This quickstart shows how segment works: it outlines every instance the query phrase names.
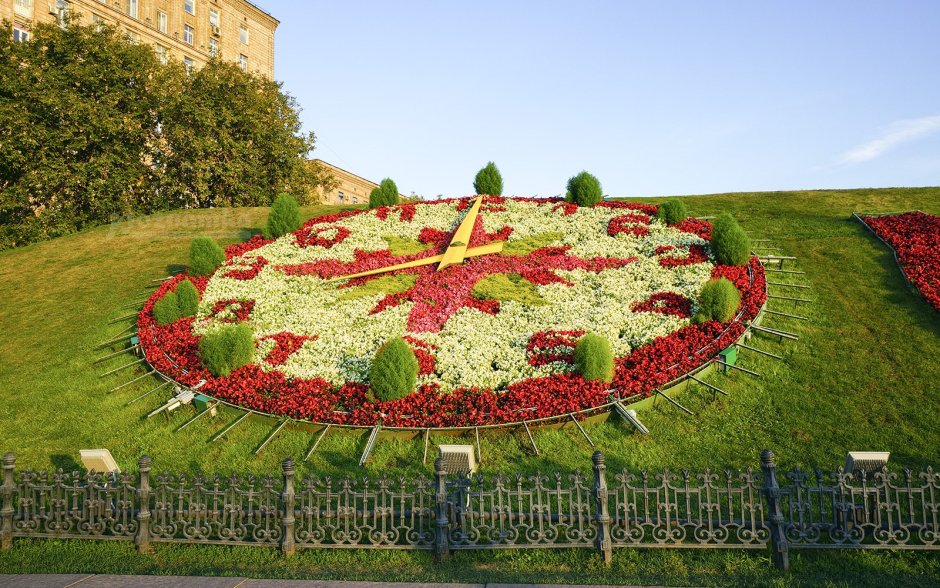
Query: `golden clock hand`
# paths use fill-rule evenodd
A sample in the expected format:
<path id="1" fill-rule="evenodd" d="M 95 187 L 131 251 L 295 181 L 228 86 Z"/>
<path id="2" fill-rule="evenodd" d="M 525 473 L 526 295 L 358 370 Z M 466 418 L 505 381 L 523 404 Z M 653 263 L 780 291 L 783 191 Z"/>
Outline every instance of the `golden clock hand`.
<path id="1" fill-rule="evenodd" d="M 420 259 L 348 275 L 340 276 L 324 280 L 325 283 L 351 279 L 384 273 L 402 269 L 407 269 L 427 265 L 431 265 L 444 259 L 445 253 Z M 481 246 L 470 248 L 465 250 L 464 257 L 472 257 L 496 253 L 502 250 L 504 242 L 500 241 L 495 241 Z"/>
<path id="2" fill-rule="evenodd" d="M 474 202 L 463 220 L 456 230 L 447 249 L 444 254 L 437 268 L 438 271 L 450 266 L 460 264 L 466 255 L 467 248 L 476 219 L 482 202 L 483 196 L 479 196 Z"/>

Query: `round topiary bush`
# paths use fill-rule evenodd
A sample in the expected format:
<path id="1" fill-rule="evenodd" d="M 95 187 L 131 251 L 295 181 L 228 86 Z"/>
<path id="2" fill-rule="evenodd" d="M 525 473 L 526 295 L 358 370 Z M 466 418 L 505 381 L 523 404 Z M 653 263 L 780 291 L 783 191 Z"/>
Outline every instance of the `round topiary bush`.
<path id="1" fill-rule="evenodd" d="M 264 231 L 265 238 L 274 239 L 295 231 L 301 227 L 301 219 L 298 201 L 291 195 L 286 193 L 282 193 L 277 196 L 272 205 Z"/>
<path id="2" fill-rule="evenodd" d="M 370 392 L 377 400 L 388 401 L 395 400 L 408 395 L 415 389 L 419 368 L 419 364 L 412 349 L 403 338 L 394 338 L 385 343 L 376 353 L 369 370 Z"/>
<path id="3" fill-rule="evenodd" d="M 370 194 L 369 208 L 377 208 L 383 206 L 389 206 L 399 204 L 399 192 L 397 186 L 394 181 L 389 178 L 385 178 L 381 182 L 378 188 L 372 190 Z"/>
<path id="4" fill-rule="evenodd" d="M 502 195 L 503 187 L 503 180 L 499 171 L 494 162 L 490 161 L 481 169 L 477 172 L 474 182 L 474 189 L 476 194 L 481 195 L 493 195 L 497 196 Z"/>
<path id="5" fill-rule="evenodd" d="M 254 336 L 250 327 L 244 324 L 226 325 L 219 329 L 203 335 L 199 342 L 199 356 L 203 364 L 213 376 L 222 377 L 227 376 L 233 371 L 249 363 L 252 359 L 255 349 Z"/>
<path id="6" fill-rule="evenodd" d="M 598 179 L 586 171 L 583 171 L 577 175 L 572 177 L 568 180 L 567 187 L 566 200 L 584 207 L 590 207 L 595 205 L 603 200 L 603 195 L 601 185 Z"/>
<path id="7" fill-rule="evenodd" d="M 613 381 L 614 371 L 614 363 L 612 350 L 608 340 L 604 337 L 595 333 L 588 333 L 581 337 L 576 345 L 574 353 L 574 361 L 576 369 L 585 380 L 592 381 L 597 380 L 607 383 Z"/>
<path id="8" fill-rule="evenodd" d="M 221 264 L 225 262 L 225 255 L 224 251 L 218 243 L 210 237 L 197 237 L 191 242 L 189 254 L 189 274 L 195 276 L 204 276 L 213 273 Z"/>
<path id="9" fill-rule="evenodd" d="M 722 264 L 742 266 L 746 264 L 750 258 L 751 244 L 750 239 L 731 214 L 723 213 L 717 218 L 713 224 L 711 243 L 712 250 L 717 261 Z"/>
<path id="10" fill-rule="evenodd" d="M 170 324 L 181 318 L 178 296 L 175 291 L 169 291 L 159 300 L 155 302 L 152 308 L 152 314 L 154 319 L 158 325 L 165 326 Z"/>
<path id="11" fill-rule="evenodd" d="M 709 280 L 703 287 L 699 296 L 698 309 L 693 318 L 693 322 L 700 324 L 712 320 L 720 322 L 727 322 L 733 318 L 741 304 L 741 295 L 735 285 L 729 280 L 725 278 Z"/>
<path id="12" fill-rule="evenodd" d="M 185 317 L 194 316 L 198 310 L 199 296 L 198 291 L 194 284 L 189 280 L 183 280 L 176 287 L 175 292 L 178 302 L 179 317 Z"/>
<path id="13" fill-rule="evenodd" d="M 667 225 L 674 225 L 680 223 L 688 217 L 688 212 L 684 202 L 678 199 L 671 199 L 659 205 L 656 216 Z"/>

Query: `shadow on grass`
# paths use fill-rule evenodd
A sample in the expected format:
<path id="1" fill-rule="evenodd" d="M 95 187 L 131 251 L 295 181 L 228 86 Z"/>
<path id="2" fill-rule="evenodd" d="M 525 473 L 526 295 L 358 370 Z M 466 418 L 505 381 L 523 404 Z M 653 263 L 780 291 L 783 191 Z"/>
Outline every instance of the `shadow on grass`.
<path id="1" fill-rule="evenodd" d="M 50 456 L 50 460 L 56 470 L 61 470 L 66 473 L 70 473 L 83 470 L 82 466 L 75 460 L 73 456 L 65 454 L 54 454 Z"/>

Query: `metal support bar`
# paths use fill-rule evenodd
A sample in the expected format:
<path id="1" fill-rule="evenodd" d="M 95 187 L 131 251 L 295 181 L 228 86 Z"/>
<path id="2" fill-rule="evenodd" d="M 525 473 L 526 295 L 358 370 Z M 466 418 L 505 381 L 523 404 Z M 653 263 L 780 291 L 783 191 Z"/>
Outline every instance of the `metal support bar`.
<path id="1" fill-rule="evenodd" d="M 422 463 L 425 465 L 429 446 L 429 437 L 430 429 L 426 427 L 424 438 L 424 445 L 423 458 Z"/>
<path id="2" fill-rule="evenodd" d="M 109 354 L 98 359 L 93 362 L 93 364 L 97 364 L 110 358 L 126 353 L 135 349 L 139 347 L 139 345 L 134 345 L 134 346 L 123 349 Z"/>
<path id="3" fill-rule="evenodd" d="M 112 393 L 125 387 L 155 373 L 154 371 L 148 371 L 148 372 L 134 379 L 109 390 L 108 394 Z"/>
<path id="4" fill-rule="evenodd" d="M 723 394 L 721 395 L 729 396 L 729 394 L 721 389 L 702 380 L 697 378 L 693 375 L 689 374 L 688 378 L 714 391 Z"/>
<path id="5" fill-rule="evenodd" d="M 770 285 L 778 286 L 795 288 L 804 289 L 811 289 L 810 286 L 795 284 L 783 283 L 767 281 L 766 283 Z"/>
<path id="6" fill-rule="evenodd" d="M 474 427 L 475 433 L 476 446 L 477 454 L 477 459 L 478 463 L 482 463 L 482 454 L 480 444 L 479 427 Z"/>
<path id="7" fill-rule="evenodd" d="M 99 378 L 102 378 L 111 375 L 129 367 L 131 367 L 145 361 L 145 358 L 141 358 L 134 361 L 111 370 L 100 375 L 99 374 Z"/>
<path id="8" fill-rule="evenodd" d="M 772 240 L 768 239 L 751 239 L 751 242 L 755 243 L 764 242 L 772 242 Z"/>
<path id="9" fill-rule="evenodd" d="M 167 385 L 171 383 L 171 380 L 168 380 L 149 391 L 133 399 L 125 404 L 125 407 L 129 406 L 134 403 L 146 397 Z"/>
<path id="10" fill-rule="evenodd" d="M 227 426 L 220 432 L 214 436 L 210 438 L 210 442 L 216 441 L 226 434 L 233 428 L 240 423 L 250 416 L 254 412 L 249 410 L 244 413 L 243 415 Z"/>
<path id="11" fill-rule="evenodd" d="M 285 419 L 271 432 L 261 444 L 254 452 L 254 455 L 257 456 L 270 442 L 287 424 L 291 419 Z"/>
<path id="12" fill-rule="evenodd" d="M 811 320 L 807 317 L 785 313 L 768 309 L 764 309 L 764 312 L 771 314 L 776 315 L 792 318 L 805 321 Z"/>
<path id="13" fill-rule="evenodd" d="M 762 256 L 758 256 L 770 261 L 774 261 L 789 260 L 795 261 L 797 258 L 793 256 L 789 256 L 767 255 Z"/>
<path id="14" fill-rule="evenodd" d="M 798 302 L 811 303 L 815 302 L 814 300 L 799 298 L 781 296 L 768 294 L 767 297 L 775 299 L 788 300 Z"/>
<path id="15" fill-rule="evenodd" d="M 692 416 L 696 414 L 659 390 L 657 389 L 654 394 L 661 397 L 665 399 L 673 405 L 683 411 Z"/>
<path id="16" fill-rule="evenodd" d="M 332 426 L 331 424 L 327 424 L 320 432 L 317 438 L 305 456 L 303 461 L 305 462 L 308 461 L 323 439 Z"/>
<path id="17" fill-rule="evenodd" d="M 132 334 L 123 335 L 111 340 L 102 343 L 97 346 L 96 349 L 99 349 L 116 343 L 122 341 L 127 340 L 136 335 L 136 333 L 130 333 Z"/>
<path id="18" fill-rule="evenodd" d="M 807 272 L 803 271 L 793 270 L 788 270 L 773 268 L 764 268 L 766 272 L 780 273 L 793 274 L 798 274 L 803 275 Z"/>
<path id="19" fill-rule="evenodd" d="M 123 335 L 128 332 L 132 330 L 136 329 L 137 325 L 136 321 L 130 324 L 119 332 L 118 335 Z"/>
<path id="20" fill-rule="evenodd" d="M 729 364 L 725 362 L 720 360 L 716 360 L 719 364 L 727 368 L 738 370 L 756 377 L 762 377 L 762 375 L 758 373 L 741 367 L 736 365 Z"/>
<path id="21" fill-rule="evenodd" d="M 755 325 L 750 325 L 750 328 L 753 329 L 796 341 L 799 339 L 798 335 L 793 334 L 782 331 L 767 328 Z"/>
<path id="22" fill-rule="evenodd" d="M 120 307 L 120 309 L 135 308 L 139 308 L 149 299 L 141 299 L 143 300 L 133 302 Z"/>
<path id="23" fill-rule="evenodd" d="M 133 318 L 134 318 L 138 317 L 138 313 L 134 313 L 127 315 L 113 319 L 108 322 L 108 324 L 112 324 Z"/>
<path id="24" fill-rule="evenodd" d="M 218 406 L 218 402 L 206 407 L 206 409 L 199 413 L 189 420 L 184 423 L 174 430 L 174 432 L 178 432 L 182 430 L 201 417 L 209 413 Z"/>
<path id="25" fill-rule="evenodd" d="M 575 416 L 571 413 L 569 413 L 569 416 L 576 426 L 581 433 L 591 446 L 592 448 L 596 447 L 593 441 L 588 435 Z M 619 403 L 616 404 L 619 406 Z"/>
<path id="26" fill-rule="evenodd" d="M 381 424 L 379 423 L 372 429 L 363 453 L 359 461 L 359 466 L 361 467 L 365 465 L 374 447 L 378 437 L 378 434 L 381 429 Z"/>
<path id="27" fill-rule="evenodd" d="M 780 360 L 785 360 L 780 356 L 757 348 L 751 347 L 742 343 L 738 343 L 737 345 L 742 348 L 773 358 Z"/>
<path id="28" fill-rule="evenodd" d="M 536 445 L 530 429 L 527 422 L 523 420 L 523 424 L 528 435 L 530 442 L 532 445 L 535 452 L 536 456 L 540 456 L 540 451 Z"/>

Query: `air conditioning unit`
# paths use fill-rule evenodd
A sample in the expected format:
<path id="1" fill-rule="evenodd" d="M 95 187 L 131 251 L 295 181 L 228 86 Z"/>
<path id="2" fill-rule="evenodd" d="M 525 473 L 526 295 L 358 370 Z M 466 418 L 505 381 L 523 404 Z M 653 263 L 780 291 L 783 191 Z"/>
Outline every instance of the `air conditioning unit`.
<path id="1" fill-rule="evenodd" d="M 221 31 L 220 27 L 216 25 L 212 25 L 211 27 L 211 31 L 213 35 L 217 37 L 221 35 Z"/>
<path id="2" fill-rule="evenodd" d="M 56 15 L 59 13 L 58 12 L 54 3 L 49 3 L 48 6 L 48 11 L 50 15 Z"/>

